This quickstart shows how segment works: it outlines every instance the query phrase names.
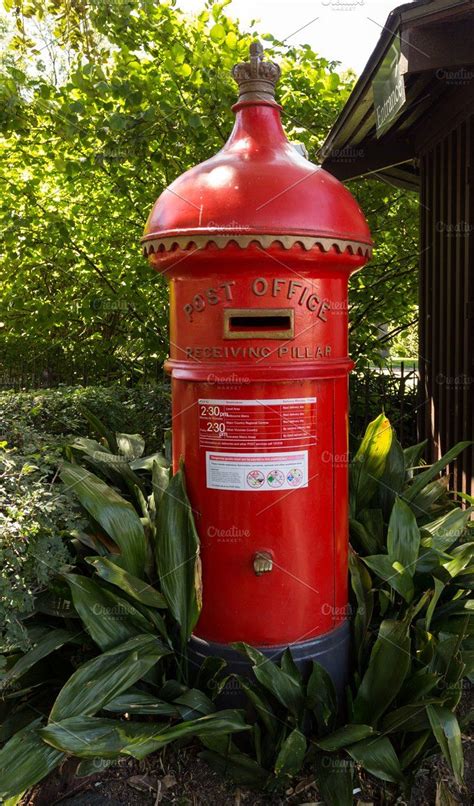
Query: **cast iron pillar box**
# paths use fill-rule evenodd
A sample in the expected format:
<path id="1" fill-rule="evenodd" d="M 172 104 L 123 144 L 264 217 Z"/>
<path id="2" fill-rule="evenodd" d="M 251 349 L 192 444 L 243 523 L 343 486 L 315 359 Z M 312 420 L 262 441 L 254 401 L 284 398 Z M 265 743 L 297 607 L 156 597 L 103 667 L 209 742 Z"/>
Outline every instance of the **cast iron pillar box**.
<path id="1" fill-rule="evenodd" d="M 147 222 L 143 239 L 144 251 L 154 268 L 168 278 L 170 285 L 170 358 L 166 366 L 172 377 L 174 470 L 183 457 L 188 490 L 201 542 L 203 577 L 203 609 L 190 647 L 195 656 L 218 655 L 237 662 L 229 643 L 243 640 L 275 658 L 289 644 L 298 663 L 313 657 L 326 666 L 340 686 L 344 678 L 348 652 L 347 602 L 348 514 L 347 452 L 348 448 L 348 373 L 353 364 L 348 357 L 347 285 L 349 276 L 365 264 L 371 253 L 370 231 L 356 200 L 338 180 L 303 157 L 287 139 L 280 120 L 281 106 L 274 100 L 274 87 L 280 72 L 276 64 L 262 61 L 262 46 L 254 42 L 249 63 L 236 64 L 232 73 L 240 88 L 233 133 L 218 154 L 180 176 L 158 198 Z"/>

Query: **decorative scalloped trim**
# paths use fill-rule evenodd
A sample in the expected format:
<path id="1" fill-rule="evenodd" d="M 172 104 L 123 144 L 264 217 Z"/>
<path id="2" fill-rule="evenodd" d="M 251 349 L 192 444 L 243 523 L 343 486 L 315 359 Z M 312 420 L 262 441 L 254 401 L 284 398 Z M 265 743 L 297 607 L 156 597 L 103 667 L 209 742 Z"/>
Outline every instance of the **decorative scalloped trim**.
<path id="1" fill-rule="evenodd" d="M 347 253 L 370 258 L 372 254 L 372 248 L 369 244 L 351 240 L 313 236 L 258 234 L 239 235 L 233 234 L 209 235 L 186 235 L 174 237 L 151 239 L 143 243 L 144 256 L 148 256 L 155 253 L 163 253 L 178 250 L 198 250 L 205 249 L 210 243 L 223 250 L 229 243 L 234 243 L 244 249 L 254 242 L 266 249 L 274 243 L 280 243 L 286 251 L 298 243 L 307 251 L 318 246 L 321 252 L 327 252 L 334 247 L 340 253 Z"/>

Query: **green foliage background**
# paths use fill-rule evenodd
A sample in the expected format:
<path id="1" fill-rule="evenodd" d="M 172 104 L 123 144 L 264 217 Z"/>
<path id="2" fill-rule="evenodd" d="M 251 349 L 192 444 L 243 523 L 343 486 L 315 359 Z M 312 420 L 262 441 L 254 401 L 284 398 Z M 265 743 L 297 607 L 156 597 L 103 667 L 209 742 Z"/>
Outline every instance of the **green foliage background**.
<path id="1" fill-rule="evenodd" d="M 47 587 L 54 587 L 54 579 L 59 571 L 72 558 L 66 541 L 72 530 L 82 528 L 81 513 L 73 498 L 65 496 L 56 483 L 64 446 L 71 442 L 71 434 L 84 432 L 88 425 L 83 413 L 83 406 L 87 406 L 112 432 L 124 428 L 129 432 L 137 430 L 142 434 L 149 454 L 163 446 L 165 428 L 169 426 L 169 391 L 167 387 L 148 387 L 140 386 L 133 388 L 95 386 L 72 388 L 60 385 L 59 389 L 28 392 L 0 392 L 0 560 L 2 571 L 0 578 L 0 645 L 17 645 L 23 648 L 28 646 L 28 620 L 32 614 L 39 595 Z"/>
<path id="2" fill-rule="evenodd" d="M 0 33 L 4 46 L 0 66 L 0 228 L 0 277 L 4 367 L 24 366 L 49 385 L 63 379 L 117 377 L 143 378 L 145 367 L 159 367 L 167 352 L 167 290 L 164 280 L 152 273 L 140 252 L 139 240 L 146 217 L 157 195 L 181 172 L 214 154 L 226 140 L 234 121 L 230 108 L 237 94 L 229 73 L 234 63 L 247 57 L 252 31 L 244 31 L 225 12 L 225 3 L 209 2 L 197 17 L 185 17 L 173 4 L 146 0 L 48 0 L 4 0 L 6 14 L 0 22 Z M 379 325 L 386 322 L 390 333 L 416 318 L 417 202 L 408 192 L 363 179 L 351 188 L 368 216 L 377 247 L 375 259 L 351 284 L 352 353 L 361 360 L 379 357 Z M 266 36 L 267 56 L 278 60 L 283 68 L 278 97 L 284 106 L 284 123 L 289 139 L 303 141 L 312 160 L 348 95 L 356 77 L 338 72 L 338 65 L 313 52 L 309 46 L 293 47 Z"/>

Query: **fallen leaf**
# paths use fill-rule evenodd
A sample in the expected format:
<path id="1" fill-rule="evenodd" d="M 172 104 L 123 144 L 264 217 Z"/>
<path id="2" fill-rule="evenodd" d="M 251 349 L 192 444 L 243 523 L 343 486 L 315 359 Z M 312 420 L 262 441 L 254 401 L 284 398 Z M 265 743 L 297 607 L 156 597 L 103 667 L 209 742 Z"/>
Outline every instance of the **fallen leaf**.
<path id="1" fill-rule="evenodd" d="M 128 785 L 138 791 L 145 792 L 149 792 L 157 789 L 157 783 L 155 779 L 147 775 L 134 775 L 127 779 Z"/>

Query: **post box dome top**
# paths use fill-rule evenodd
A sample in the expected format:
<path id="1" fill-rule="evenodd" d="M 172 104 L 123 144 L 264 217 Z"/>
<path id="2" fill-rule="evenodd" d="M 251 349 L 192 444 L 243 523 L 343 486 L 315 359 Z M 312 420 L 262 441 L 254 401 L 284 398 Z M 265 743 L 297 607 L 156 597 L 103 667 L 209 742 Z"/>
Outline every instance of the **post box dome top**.
<path id="1" fill-rule="evenodd" d="M 239 87 L 239 100 L 233 107 L 236 117 L 233 130 L 227 142 L 216 155 L 183 173 L 159 196 L 148 218 L 142 240 L 145 254 L 153 257 L 154 264 L 175 250 L 204 249 L 212 243 L 221 248 L 232 242 L 244 248 L 255 242 L 265 249 L 277 241 L 287 250 L 299 243 L 306 251 L 317 247 L 321 252 L 336 251 L 370 257 L 372 241 L 365 217 L 350 192 L 332 175 L 307 160 L 287 139 L 280 120 L 281 106 L 274 100 L 275 86 L 280 74 L 278 64 L 263 61 L 263 47 L 255 41 L 250 47 L 250 61 L 233 66 L 232 74 Z"/>

